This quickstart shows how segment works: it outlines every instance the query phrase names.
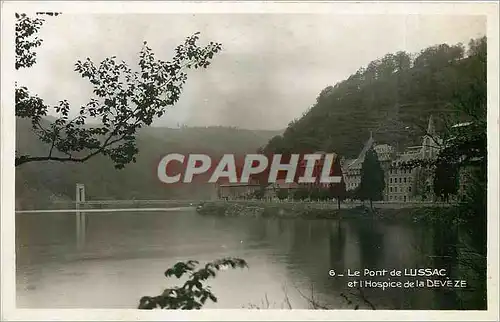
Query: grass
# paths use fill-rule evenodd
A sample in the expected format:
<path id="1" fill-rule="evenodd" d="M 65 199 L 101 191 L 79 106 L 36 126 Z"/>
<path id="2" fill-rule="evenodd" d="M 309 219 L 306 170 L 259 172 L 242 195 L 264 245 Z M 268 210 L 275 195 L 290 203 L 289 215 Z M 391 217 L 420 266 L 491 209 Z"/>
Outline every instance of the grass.
<path id="1" fill-rule="evenodd" d="M 284 294 L 283 300 L 279 303 L 273 302 L 270 301 L 266 293 L 264 297 L 259 304 L 252 303 L 243 308 L 250 309 L 294 309 L 292 302 L 289 297 L 286 285 L 283 285 L 282 289 Z M 358 288 L 355 292 L 350 292 L 349 294 L 341 293 L 339 294 L 346 304 L 354 310 L 360 309 L 363 304 L 367 309 L 376 310 L 375 306 L 365 295 L 362 289 Z M 295 289 L 298 293 L 308 304 L 308 309 L 313 310 L 334 310 L 339 308 L 330 307 L 328 304 L 323 303 L 316 297 L 313 285 L 311 283 L 311 293 L 309 296 L 304 294 L 299 288 L 295 287 Z"/>

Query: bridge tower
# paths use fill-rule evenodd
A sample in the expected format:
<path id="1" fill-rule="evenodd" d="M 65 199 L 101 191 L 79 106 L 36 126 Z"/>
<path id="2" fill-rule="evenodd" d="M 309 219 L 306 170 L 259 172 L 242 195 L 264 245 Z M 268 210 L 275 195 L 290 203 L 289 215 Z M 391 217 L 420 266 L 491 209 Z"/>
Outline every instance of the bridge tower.
<path id="1" fill-rule="evenodd" d="M 79 207 L 79 203 L 84 202 L 85 202 L 85 188 L 84 184 L 78 183 L 76 185 L 76 205 L 78 209 Z"/>

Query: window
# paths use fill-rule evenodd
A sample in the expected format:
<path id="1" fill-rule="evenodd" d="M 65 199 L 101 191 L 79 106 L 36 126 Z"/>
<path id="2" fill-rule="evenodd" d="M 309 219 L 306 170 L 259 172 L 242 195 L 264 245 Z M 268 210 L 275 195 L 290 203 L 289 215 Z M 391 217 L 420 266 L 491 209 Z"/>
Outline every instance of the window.
<path id="1" fill-rule="evenodd" d="M 404 196 L 404 202 L 408 201 L 407 200 L 407 196 Z"/>
<path id="2" fill-rule="evenodd" d="M 399 192 L 403 192 L 402 186 L 401 188 L 400 186 Z"/>
<path id="3" fill-rule="evenodd" d="M 393 196 L 392 195 L 388 198 L 391 200 L 393 200 Z"/>
<path id="4" fill-rule="evenodd" d="M 390 192 L 393 192 L 393 188 L 391 186 L 390 188 Z"/>
<path id="5" fill-rule="evenodd" d="M 399 181 L 399 183 L 402 183 L 402 178 L 400 176 Z"/>
<path id="6" fill-rule="evenodd" d="M 404 179 L 404 183 L 406 183 L 407 182 L 407 178 L 405 177 Z"/>
<path id="7" fill-rule="evenodd" d="M 411 186 L 408 187 L 408 192 L 411 192 Z"/>
<path id="8" fill-rule="evenodd" d="M 390 178 L 390 183 L 392 183 L 392 178 Z"/>

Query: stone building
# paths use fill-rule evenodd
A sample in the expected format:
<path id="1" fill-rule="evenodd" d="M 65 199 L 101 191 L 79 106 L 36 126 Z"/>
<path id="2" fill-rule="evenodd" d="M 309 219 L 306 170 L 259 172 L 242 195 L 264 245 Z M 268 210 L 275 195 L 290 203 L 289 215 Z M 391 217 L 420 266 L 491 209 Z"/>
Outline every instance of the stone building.
<path id="1" fill-rule="evenodd" d="M 367 151 L 372 148 L 376 151 L 379 161 L 384 172 L 385 182 L 385 188 L 383 192 L 384 201 L 395 202 L 404 202 L 422 200 L 422 196 L 418 193 L 422 189 L 421 185 L 428 189 L 432 183 L 432 177 L 426 176 L 423 180 L 418 176 L 422 174 L 418 169 L 409 170 L 401 166 L 406 162 L 416 159 L 437 158 L 442 140 L 437 136 L 432 116 L 428 120 L 427 132 L 422 139 L 422 145 L 409 147 L 402 152 L 398 153 L 393 147 L 387 144 L 376 144 L 372 134 L 364 146 L 358 157 L 354 159 L 343 160 L 342 164 L 344 179 L 346 183 L 346 190 L 351 191 L 357 188 L 361 181 L 361 168 Z"/>
<path id="2" fill-rule="evenodd" d="M 252 199 L 256 191 L 260 189 L 261 185 L 256 182 L 250 182 L 248 183 L 233 183 L 219 184 L 217 187 L 217 195 L 219 199 L 233 200 L 238 199 Z"/>

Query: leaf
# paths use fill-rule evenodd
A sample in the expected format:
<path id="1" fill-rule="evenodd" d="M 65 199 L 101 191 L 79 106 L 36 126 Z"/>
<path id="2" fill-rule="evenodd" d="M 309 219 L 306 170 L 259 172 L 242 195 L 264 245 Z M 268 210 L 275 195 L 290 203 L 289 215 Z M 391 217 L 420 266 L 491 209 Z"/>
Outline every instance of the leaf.
<path id="1" fill-rule="evenodd" d="M 209 297 L 213 302 L 217 303 L 217 297 L 213 294 L 211 293 L 207 295 L 209 296 Z"/>
<path id="2" fill-rule="evenodd" d="M 172 268 L 170 268 L 166 270 L 164 274 L 166 277 L 172 277 L 170 276 L 174 275 L 175 272 L 174 271 Z"/>

